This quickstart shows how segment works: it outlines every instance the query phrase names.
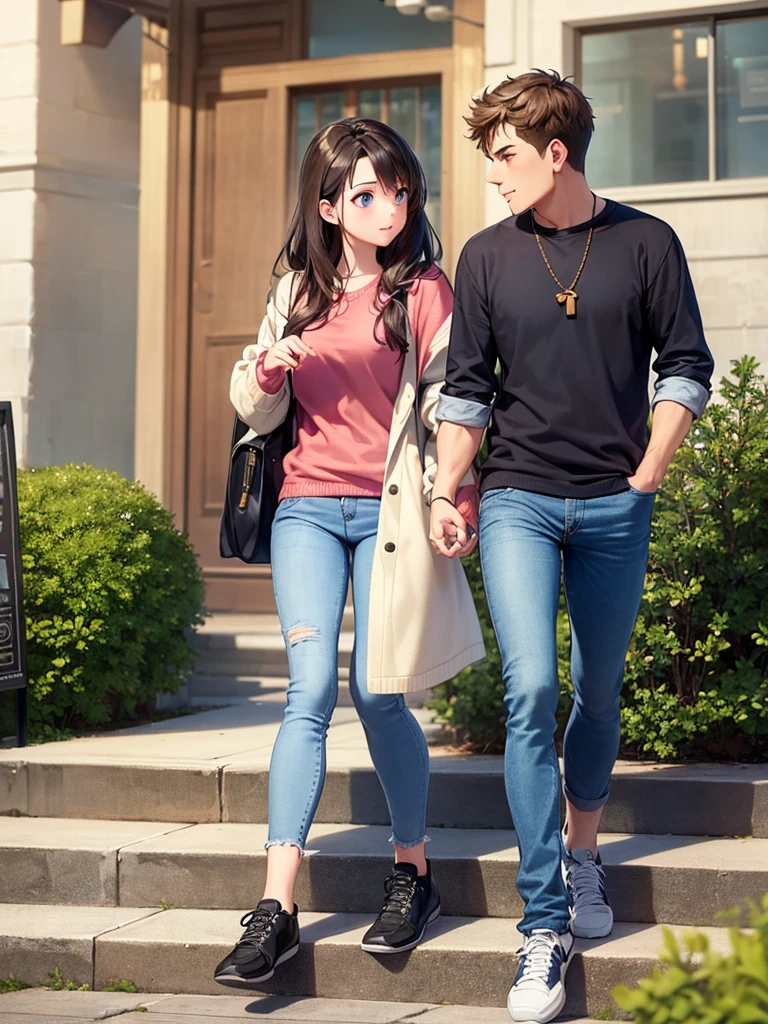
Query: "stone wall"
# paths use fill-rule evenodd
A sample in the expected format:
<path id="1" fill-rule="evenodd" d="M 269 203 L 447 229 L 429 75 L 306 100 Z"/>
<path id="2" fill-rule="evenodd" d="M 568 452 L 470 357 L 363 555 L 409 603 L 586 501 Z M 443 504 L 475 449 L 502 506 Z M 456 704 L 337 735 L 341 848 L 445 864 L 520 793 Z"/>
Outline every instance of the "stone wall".
<path id="1" fill-rule="evenodd" d="M 0 237 L 0 396 L 13 399 L 20 464 L 33 466 L 83 460 L 132 476 L 136 317 L 141 24 L 137 17 L 127 23 L 106 49 L 60 45 L 58 4 L 49 0 L 0 0 L 0 220 L 5 225 Z"/>

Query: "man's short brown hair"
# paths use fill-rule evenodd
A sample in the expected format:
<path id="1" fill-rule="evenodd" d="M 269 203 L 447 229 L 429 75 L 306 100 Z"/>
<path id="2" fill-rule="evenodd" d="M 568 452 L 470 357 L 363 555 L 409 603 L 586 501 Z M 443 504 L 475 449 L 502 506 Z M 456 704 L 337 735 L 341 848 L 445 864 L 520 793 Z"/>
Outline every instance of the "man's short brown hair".
<path id="1" fill-rule="evenodd" d="M 567 163 L 583 174 L 586 154 L 594 127 L 594 115 L 589 101 L 577 86 L 554 71 L 548 72 L 537 69 L 514 77 L 509 77 L 494 88 L 486 88 L 480 96 L 473 100 L 469 117 L 465 117 L 470 129 L 469 137 L 489 156 L 493 137 L 501 125 L 512 125 L 521 140 L 533 144 L 541 155 L 553 139 L 559 139 L 568 149 Z"/>

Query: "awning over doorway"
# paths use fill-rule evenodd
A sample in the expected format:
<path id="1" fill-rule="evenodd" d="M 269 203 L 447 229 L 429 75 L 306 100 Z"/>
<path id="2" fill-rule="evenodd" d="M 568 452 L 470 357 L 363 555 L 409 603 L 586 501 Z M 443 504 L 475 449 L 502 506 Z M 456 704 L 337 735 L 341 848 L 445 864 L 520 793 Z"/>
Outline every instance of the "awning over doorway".
<path id="1" fill-rule="evenodd" d="M 132 15 L 137 14 L 166 27 L 168 18 L 169 0 L 59 0 L 61 7 L 61 40 L 63 45 L 75 45 L 86 44 L 105 48 L 119 29 Z"/>

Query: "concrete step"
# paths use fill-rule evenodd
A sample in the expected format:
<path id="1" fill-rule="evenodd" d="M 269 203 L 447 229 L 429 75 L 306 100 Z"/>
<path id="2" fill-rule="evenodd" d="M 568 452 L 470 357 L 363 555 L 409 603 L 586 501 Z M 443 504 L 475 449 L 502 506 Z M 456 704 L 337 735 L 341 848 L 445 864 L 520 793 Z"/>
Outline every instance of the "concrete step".
<path id="1" fill-rule="evenodd" d="M 65 977 L 100 988 L 124 978 L 133 981 L 139 991 L 221 995 L 221 988 L 212 981 L 212 970 L 240 935 L 239 914 L 231 911 L 82 908 L 0 906 L 0 960 L 4 972 L 33 983 L 42 981 L 57 964 Z M 431 1003 L 453 1003 L 502 1008 L 515 970 L 515 952 L 522 942 L 514 920 L 443 917 L 432 926 L 422 947 L 400 957 L 377 957 L 362 953 L 358 944 L 371 919 L 366 915 L 301 913 L 302 946 L 299 954 L 262 990 L 274 994 Z M 567 1013 L 576 1016 L 620 1016 L 609 993 L 616 984 L 634 985 L 651 970 L 662 942 L 660 926 L 619 924 L 609 939 L 577 943 L 568 978 Z M 728 935 L 725 929 L 706 930 L 716 950 L 728 949 Z"/>
<path id="2" fill-rule="evenodd" d="M 281 637 L 252 635 L 236 639 L 244 641 L 234 646 L 218 646 L 214 644 L 202 650 L 195 664 L 195 673 L 206 677 L 221 676 L 255 676 L 261 674 L 270 676 L 287 678 L 289 674 L 287 654 Z M 342 633 L 339 644 L 338 664 L 340 669 L 348 670 L 351 660 L 353 637 L 352 633 Z"/>
<path id="3" fill-rule="evenodd" d="M 259 823 L 267 821 L 268 764 L 275 733 L 282 716 L 281 702 L 260 707 L 262 726 L 247 727 L 247 708 L 233 707 L 136 730 L 119 738 L 130 746 L 130 755 L 111 736 L 0 752 L 0 815 L 198 823 L 225 821 Z M 742 836 L 768 838 L 768 765 L 700 765 L 672 766 L 619 762 L 614 771 L 611 797 L 603 816 L 602 831 L 628 834 Z M 504 787 L 502 757 L 461 756 L 439 747 L 432 757 L 428 827 L 512 828 Z M 366 750 L 360 748 L 359 726 L 353 709 L 338 708 L 329 736 L 328 771 L 316 822 L 385 825 L 390 822 L 386 802 Z M 216 728 L 224 715 L 242 717 L 243 728 Z M 189 756 L 199 748 L 199 760 Z M 333 745 L 334 729 L 339 740 Z"/>
<path id="4" fill-rule="evenodd" d="M 251 698 L 268 699 L 284 703 L 288 684 L 288 675 L 266 675 L 215 674 L 211 675 L 194 673 L 187 684 L 191 704 L 197 701 L 211 704 Z M 339 698 L 336 706 L 352 706 L 348 685 L 349 667 L 340 667 L 338 675 L 339 683 Z"/>
<path id="5" fill-rule="evenodd" d="M 267 1016 L 284 1024 L 400 1024 L 483 1024 L 509 1024 L 509 1017 L 505 1008 L 403 1002 L 268 996 L 250 993 L 239 996 L 164 995 L 160 994 L 53 991 L 36 988 L 6 995 L 0 1002 L 0 1024 L 82 1024 L 119 1015 L 125 1024 L 212 1024 L 231 1024 L 235 1021 L 253 1021 L 254 1016 Z M 561 1024 L 595 1024 L 587 1019 L 561 1018 Z M 141 1017 L 142 1012 L 152 1016 Z"/>
<path id="6" fill-rule="evenodd" d="M 266 825 L 220 824 L 194 825 L 20 818 L 6 820 L 0 836 L 0 903 L 151 906 L 170 904 L 177 908 L 245 910 L 263 889 L 266 866 Z M 768 840 L 607 834 L 601 838 L 601 852 L 617 921 L 715 926 L 717 913 L 748 897 L 757 900 L 768 888 Z M 383 881 L 392 865 L 389 829 L 381 826 L 317 825 L 312 829 L 297 893 L 298 906 L 307 911 L 375 914 L 381 903 Z M 515 887 L 518 853 L 514 831 L 433 829 L 429 849 L 446 915 L 505 918 L 521 916 L 523 907 Z"/>
<path id="7" fill-rule="evenodd" d="M 244 615 L 219 613 L 209 617 L 194 641 L 200 653 L 195 666 L 196 674 L 203 677 L 228 676 L 254 677 L 260 675 L 288 677 L 288 662 L 278 616 L 264 614 Z M 353 615 L 350 607 L 344 613 L 339 641 L 339 664 L 342 669 L 348 669 L 354 642 Z"/>

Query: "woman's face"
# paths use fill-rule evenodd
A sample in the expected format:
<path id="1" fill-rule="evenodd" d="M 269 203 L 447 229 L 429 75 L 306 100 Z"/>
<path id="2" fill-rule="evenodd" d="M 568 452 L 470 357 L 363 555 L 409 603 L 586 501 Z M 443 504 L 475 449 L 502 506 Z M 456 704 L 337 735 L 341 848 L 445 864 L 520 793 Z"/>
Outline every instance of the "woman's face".
<path id="1" fill-rule="evenodd" d="M 340 225 L 344 233 L 352 243 L 359 242 L 380 247 L 387 247 L 405 227 L 408 207 L 408 189 L 402 186 L 391 192 L 377 180 L 371 160 L 366 156 L 358 160 L 350 183 L 346 184 L 335 205 L 326 200 L 321 200 L 319 206 L 320 215 L 328 222 Z"/>

